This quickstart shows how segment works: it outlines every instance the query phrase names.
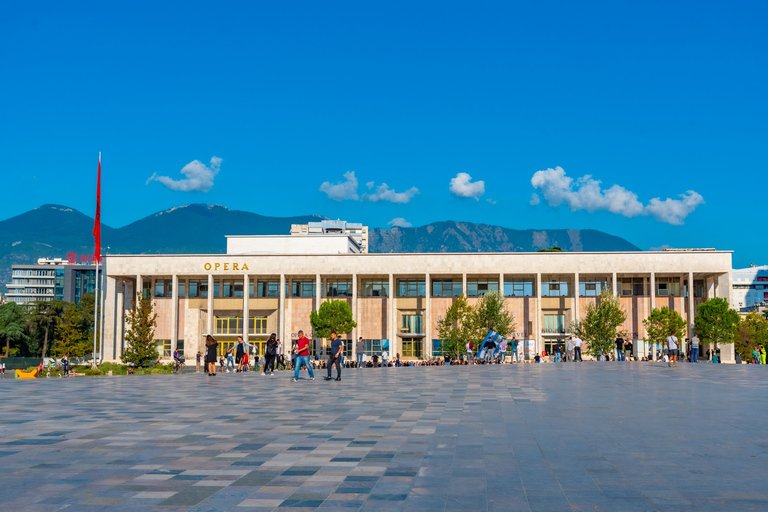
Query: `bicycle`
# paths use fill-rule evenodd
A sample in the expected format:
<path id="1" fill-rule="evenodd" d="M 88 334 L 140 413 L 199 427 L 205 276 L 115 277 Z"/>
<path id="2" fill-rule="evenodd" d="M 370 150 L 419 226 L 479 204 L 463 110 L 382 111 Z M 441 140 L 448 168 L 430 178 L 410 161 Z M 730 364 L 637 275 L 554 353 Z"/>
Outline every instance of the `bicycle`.
<path id="1" fill-rule="evenodd" d="M 174 363 L 172 370 L 172 373 L 177 374 L 175 373 L 180 373 L 184 374 L 186 371 L 186 367 L 185 363 L 183 359 L 182 359 L 175 361 L 175 365 Z"/>

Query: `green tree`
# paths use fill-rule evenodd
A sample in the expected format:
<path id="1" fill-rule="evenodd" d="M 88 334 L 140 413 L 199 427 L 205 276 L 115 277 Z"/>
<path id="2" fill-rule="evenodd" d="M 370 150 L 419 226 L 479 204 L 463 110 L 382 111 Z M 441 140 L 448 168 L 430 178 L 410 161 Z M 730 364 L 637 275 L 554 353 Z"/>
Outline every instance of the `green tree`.
<path id="1" fill-rule="evenodd" d="M 619 329 L 626 319 L 626 312 L 621 306 L 619 298 L 613 295 L 608 290 L 604 290 L 597 301 L 597 305 L 589 303 L 581 322 L 573 322 L 572 329 L 576 335 L 587 343 L 586 352 L 597 358 L 602 353 L 610 353 L 615 346 L 615 339 L 623 333 Z"/>
<path id="2" fill-rule="evenodd" d="M 702 303 L 698 307 L 694 324 L 695 324 L 694 331 L 699 337 L 702 342 L 714 344 L 714 351 L 717 352 L 717 343 L 734 343 L 738 332 L 738 327 L 740 320 L 738 313 L 730 307 L 726 299 L 720 298 L 711 298 Z"/>
<path id="3" fill-rule="evenodd" d="M 684 339 L 687 324 L 678 311 L 672 310 L 669 307 L 665 306 L 660 309 L 655 307 L 651 313 L 643 322 L 646 332 L 645 342 L 656 344 L 656 349 L 661 344 L 665 343 L 668 336 L 675 335 L 680 339 Z"/>
<path id="4" fill-rule="evenodd" d="M 41 357 L 45 358 L 48 353 L 49 338 L 60 320 L 66 305 L 65 301 L 54 300 L 52 301 L 41 301 L 35 302 L 29 312 L 28 319 L 30 325 L 35 332 L 43 335 L 43 339 Z"/>
<path id="5" fill-rule="evenodd" d="M 464 351 L 467 340 L 472 339 L 476 334 L 474 326 L 474 308 L 468 304 L 466 295 L 461 294 L 447 310 L 444 317 L 439 318 L 437 324 L 439 337 L 442 342 L 442 347 L 444 352 L 457 358 Z"/>
<path id="6" fill-rule="evenodd" d="M 91 343 L 91 351 L 93 342 L 94 330 L 96 328 L 97 342 L 97 350 L 99 350 L 100 337 L 98 336 L 99 332 L 99 326 L 95 323 L 94 313 L 95 299 L 94 295 L 86 293 L 81 297 L 80 301 L 77 305 L 77 312 L 78 320 L 81 324 L 87 337 Z M 95 312 L 98 316 L 99 311 Z"/>
<path id="7" fill-rule="evenodd" d="M 310 312 L 310 322 L 316 336 L 329 339 L 331 332 L 335 332 L 340 335 L 350 333 L 357 325 L 353 319 L 351 309 L 347 301 L 337 300 L 332 300 L 321 303 L 319 311 Z"/>
<path id="8" fill-rule="evenodd" d="M 5 340 L 5 357 L 18 354 L 20 347 L 18 346 L 11 348 L 11 343 L 20 345 L 26 342 L 28 336 L 24 328 L 26 321 L 26 310 L 19 305 L 13 302 L 8 302 L 0 306 L 0 340 Z"/>
<path id="9" fill-rule="evenodd" d="M 504 337 L 515 332 L 515 325 L 514 316 L 505 307 L 505 303 L 503 295 L 498 291 L 490 291 L 481 297 L 474 309 L 474 323 L 476 339 L 481 340 L 486 336 L 489 330 L 493 330 Z"/>
<path id="10" fill-rule="evenodd" d="M 157 316 L 153 311 L 153 301 L 151 297 L 144 298 L 139 293 L 133 303 L 133 308 L 127 312 L 127 321 L 130 326 L 125 336 L 126 346 L 122 356 L 123 362 L 133 364 L 141 367 L 148 366 L 159 358 L 156 343 L 154 338 Z"/>
<path id="11" fill-rule="evenodd" d="M 66 355 L 70 357 L 82 357 L 89 353 L 89 346 L 87 334 L 83 327 L 78 313 L 77 308 L 74 304 L 69 303 L 65 306 L 61 320 L 56 326 L 55 331 L 55 337 L 52 348 L 52 353 L 58 357 Z"/>
<path id="12" fill-rule="evenodd" d="M 768 320 L 755 312 L 750 312 L 747 316 L 740 321 L 738 327 L 738 331 L 735 343 L 735 348 L 737 353 L 741 354 L 743 360 L 747 360 L 751 359 L 752 351 L 757 344 L 762 344 L 764 347 L 768 347 Z"/>
<path id="13" fill-rule="evenodd" d="M 551 247 L 537 250 L 537 252 L 564 252 L 563 249 L 558 246 L 553 246 Z"/>

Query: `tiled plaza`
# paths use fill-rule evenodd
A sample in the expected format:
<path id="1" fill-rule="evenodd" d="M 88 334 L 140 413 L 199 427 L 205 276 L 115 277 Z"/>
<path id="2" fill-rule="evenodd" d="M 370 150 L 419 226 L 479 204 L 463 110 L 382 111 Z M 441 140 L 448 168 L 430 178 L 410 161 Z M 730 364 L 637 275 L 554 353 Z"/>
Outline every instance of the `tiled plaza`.
<path id="1" fill-rule="evenodd" d="M 768 366 L 681 364 L 675 370 L 657 362 L 557 364 L 344 370 L 342 382 L 324 382 L 320 371 L 314 381 L 289 382 L 293 372 L 280 372 L 271 378 L 257 374 L 140 376 L 22 381 L 0 380 L 0 511 L 192 511 L 321 510 L 688 511 L 768 511 L 768 410 L 765 406 Z"/>

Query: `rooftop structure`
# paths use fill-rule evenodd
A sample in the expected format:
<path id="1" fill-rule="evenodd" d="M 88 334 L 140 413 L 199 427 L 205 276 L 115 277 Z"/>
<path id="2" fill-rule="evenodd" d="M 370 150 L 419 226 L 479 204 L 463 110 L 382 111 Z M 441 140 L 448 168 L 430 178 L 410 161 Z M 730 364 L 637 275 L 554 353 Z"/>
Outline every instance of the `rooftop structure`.
<path id="1" fill-rule="evenodd" d="M 360 223 L 352 223 L 341 220 L 329 220 L 331 219 L 317 222 L 310 222 L 307 224 L 292 224 L 290 233 L 292 236 L 313 235 L 336 235 L 343 234 L 352 237 L 360 247 L 360 252 L 364 253 L 368 253 L 368 227 Z"/>

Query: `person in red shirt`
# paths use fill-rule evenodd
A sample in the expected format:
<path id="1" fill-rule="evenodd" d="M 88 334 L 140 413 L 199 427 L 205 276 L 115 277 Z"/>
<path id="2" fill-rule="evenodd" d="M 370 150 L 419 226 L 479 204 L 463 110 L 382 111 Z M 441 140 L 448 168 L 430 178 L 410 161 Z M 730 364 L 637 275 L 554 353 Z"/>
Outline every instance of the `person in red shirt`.
<path id="1" fill-rule="evenodd" d="M 297 342 L 297 353 L 294 376 L 291 381 L 296 382 L 299 380 L 299 373 L 302 365 L 306 366 L 310 376 L 310 380 L 314 380 L 314 374 L 313 369 L 310 363 L 309 340 L 308 338 L 304 336 L 304 332 L 301 329 L 298 333 L 299 338 Z"/>

